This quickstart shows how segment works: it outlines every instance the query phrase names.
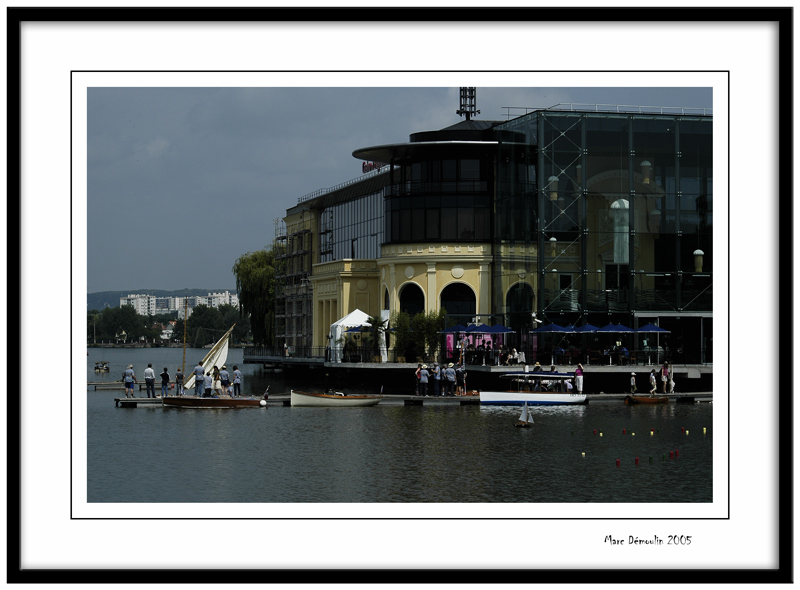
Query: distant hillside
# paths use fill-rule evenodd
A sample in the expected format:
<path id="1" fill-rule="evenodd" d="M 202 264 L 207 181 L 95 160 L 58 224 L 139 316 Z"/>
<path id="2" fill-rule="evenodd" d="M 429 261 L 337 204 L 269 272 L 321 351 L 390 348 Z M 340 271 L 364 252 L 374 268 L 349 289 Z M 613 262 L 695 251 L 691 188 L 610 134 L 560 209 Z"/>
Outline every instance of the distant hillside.
<path id="1" fill-rule="evenodd" d="M 208 295 L 208 293 L 229 291 L 232 293 L 236 292 L 231 289 L 186 289 L 173 291 L 140 289 L 138 290 L 114 291 L 108 291 L 92 293 L 87 294 L 87 310 L 97 309 L 101 310 L 107 307 L 119 307 L 120 298 L 124 297 L 131 294 L 147 294 L 162 297 L 179 297 L 202 296 Z"/>

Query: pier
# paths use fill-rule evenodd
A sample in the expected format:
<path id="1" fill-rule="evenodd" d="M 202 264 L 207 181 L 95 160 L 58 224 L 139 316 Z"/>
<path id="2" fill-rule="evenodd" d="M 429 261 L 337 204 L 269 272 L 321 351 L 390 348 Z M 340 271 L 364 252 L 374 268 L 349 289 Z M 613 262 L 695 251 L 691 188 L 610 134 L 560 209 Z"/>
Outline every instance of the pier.
<path id="1" fill-rule="evenodd" d="M 404 395 L 385 395 L 378 405 L 430 406 L 445 405 L 480 405 L 480 394 L 460 396 L 426 396 Z M 669 395 L 669 403 L 713 403 L 713 392 L 696 392 L 681 394 Z M 154 398 L 114 398 L 115 407 L 134 408 L 141 406 L 152 407 L 163 406 L 161 396 Z M 628 393 L 586 394 L 586 404 L 601 403 L 623 403 Z M 291 407 L 289 394 L 270 395 L 267 401 L 267 407 Z"/>

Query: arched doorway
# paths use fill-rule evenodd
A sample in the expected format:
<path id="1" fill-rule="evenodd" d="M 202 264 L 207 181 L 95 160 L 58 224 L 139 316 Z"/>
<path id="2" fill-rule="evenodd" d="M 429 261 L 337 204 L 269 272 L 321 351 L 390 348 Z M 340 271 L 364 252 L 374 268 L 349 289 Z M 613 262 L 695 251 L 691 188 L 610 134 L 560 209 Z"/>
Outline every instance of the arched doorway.
<path id="1" fill-rule="evenodd" d="M 443 289 L 440 296 L 440 306 L 445 309 L 448 315 L 463 316 L 456 319 L 458 323 L 466 324 L 476 313 L 476 301 L 474 292 L 466 283 L 453 283 Z"/>
<path id="2" fill-rule="evenodd" d="M 400 311 L 408 313 L 411 316 L 424 312 L 425 306 L 425 300 L 423 291 L 416 283 L 410 282 L 402 285 L 399 296 L 399 303 Z"/>

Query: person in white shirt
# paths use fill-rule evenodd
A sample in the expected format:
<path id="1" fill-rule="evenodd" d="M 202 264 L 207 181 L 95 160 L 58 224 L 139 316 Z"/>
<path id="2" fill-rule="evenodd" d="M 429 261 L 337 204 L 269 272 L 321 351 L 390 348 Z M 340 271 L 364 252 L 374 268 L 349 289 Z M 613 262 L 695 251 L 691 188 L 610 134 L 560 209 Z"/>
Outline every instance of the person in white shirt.
<path id="1" fill-rule="evenodd" d="M 146 384 L 147 393 L 147 397 L 156 398 L 154 382 L 155 384 L 155 373 L 150 362 L 147 367 L 144 371 L 144 376 Z"/>

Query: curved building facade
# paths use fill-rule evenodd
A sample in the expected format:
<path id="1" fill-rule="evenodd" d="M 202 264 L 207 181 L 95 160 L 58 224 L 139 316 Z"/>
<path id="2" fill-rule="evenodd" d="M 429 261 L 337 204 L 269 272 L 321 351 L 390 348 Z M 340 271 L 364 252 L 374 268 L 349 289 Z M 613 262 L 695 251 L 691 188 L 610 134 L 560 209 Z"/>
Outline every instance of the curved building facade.
<path id="1" fill-rule="evenodd" d="M 669 350 L 673 362 L 706 363 L 712 360 L 713 235 L 712 117 L 702 115 L 538 110 L 509 121 L 464 121 L 444 130 L 411 134 L 409 142 L 355 149 L 354 157 L 381 167 L 356 181 L 310 196 L 288 211 L 276 238 L 290 271 L 282 273 L 276 336 L 313 353 L 326 347 L 330 324 L 357 308 L 373 316 L 388 316 L 392 311 L 425 312 L 445 309 L 452 323 L 467 324 L 478 316 L 484 324 L 502 324 L 514 330 L 509 340 L 531 360 L 555 343 L 529 333 L 537 319 L 568 325 L 621 323 L 634 329 L 652 321 L 670 331 L 657 339 L 656 349 Z M 584 348 L 603 349 L 602 335 L 572 336 Z M 656 344 L 639 339 L 625 343 L 633 350 Z"/>

